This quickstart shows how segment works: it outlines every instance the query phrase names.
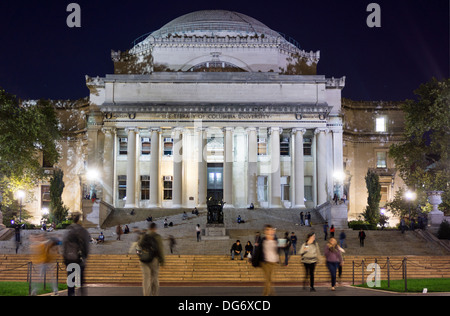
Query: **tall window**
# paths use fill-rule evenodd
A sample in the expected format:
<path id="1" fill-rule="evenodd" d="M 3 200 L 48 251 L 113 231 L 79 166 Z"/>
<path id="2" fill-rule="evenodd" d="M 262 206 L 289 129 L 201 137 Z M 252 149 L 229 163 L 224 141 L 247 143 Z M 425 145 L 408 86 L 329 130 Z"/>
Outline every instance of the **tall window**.
<path id="1" fill-rule="evenodd" d="M 283 201 L 289 201 L 290 199 L 290 177 L 288 176 L 284 176 L 286 177 L 281 177 L 281 199 Z"/>
<path id="2" fill-rule="evenodd" d="M 306 201 L 313 201 L 313 189 L 312 191 L 313 186 L 312 177 L 310 176 L 305 176 L 304 179 L 304 197 Z"/>
<path id="3" fill-rule="evenodd" d="M 258 136 L 257 143 L 257 154 L 260 155 L 267 155 L 267 138 L 259 137 Z"/>
<path id="4" fill-rule="evenodd" d="M 125 138 L 119 138 L 119 155 L 127 155 L 127 140 L 129 139 Z"/>
<path id="5" fill-rule="evenodd" d="M 268 177 L 266 176 L 258 176 L 257 179 L 257 198 L 259 202 L 264 202 L 268 201 Z"/>
<path id="6" fill-rule="evenodd" d="M 173 153 L 173 139 L 171 138 L 164 138 L 164 142 L 163 155 L 166 156 L 171 156 Z"/>
<path id="7" fill-rule="evenodd" d="M 386 158 L 387 156 L 387 152 L 383 151 L 379 151 L 381 152 L 376 152 L 377 160 L 377 168 L 387 168 Z"/>
<path id="8" fill-rule="evenodd" d="M 142 137 L 141 140 L 141 155 L 150 155 L 151 151 L 151 149 L 150 138 L 146 137 Z"/>
<path id="9" fill-rule="evenodd" d="M 41 188 L 41 209 L 47 208 L 45 209 L 49 210 L 50 206 L 50 200 L 51 202 L 50 193 L 50 186 L 46 185 L 42 185 Z"/>
<path id="10" fill-rule="evenodd" d="M 311 156 L 312 154 L 312 138 L 304 138 L 303 141 L 303 152 L 304 156 Z"/>
<path id="11" fill-rule="evenodd" d="M 163 179 L 163 199 L 166 200 L 172 200 L 172 178 L 173 180 L 172 176 L 164 176 Z"/>
<path id="12" fill-rule="evenodd" d="M 127 177 L 126 175 L 119 175 L 118 178 L 118 196 L 119 200 L 123 200 L 126 196 L 126 189 L 127 185 L 126 181 Z"/>
<path id="13" fill-rule="evenodd" d="M 377 118 L 376 119 L 376 124 L 375 129 L 376 127 L 376 132 L 386 132 L 386 124 L 385 117 L 379 117 Z"/>
<path id="14" fill-rule="evenodd" d="M 289 136 L 283 135 L 280 138 L 280 155 L 283 156 L 289 156 L 290 154 L 290 149 Z"/>
<path id="15" fill-rule="evenodd" d="M 150 198 L 150 177 L 146 175 L 142 176 L 141 177 L 141 200 L 149 200 Z"/>

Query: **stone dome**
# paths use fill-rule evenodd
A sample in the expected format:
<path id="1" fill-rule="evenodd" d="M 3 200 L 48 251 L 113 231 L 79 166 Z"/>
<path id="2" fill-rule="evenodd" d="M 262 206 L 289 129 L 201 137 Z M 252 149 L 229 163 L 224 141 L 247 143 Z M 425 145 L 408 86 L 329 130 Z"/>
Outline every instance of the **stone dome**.
<path id="1" fill-rule="evenodd" d="M 158 30 L 151 33 L 151 36 L 155 38 L 164 38 L 172 36 L 194 35 L 199 36 L 216 36 L 251 35 L 259 34 L 258 36 L 263 35 L 273 37 L 280 37 L 282 36 L 257 20 L 244 14 L 236 12 L 223 10 L 203 10 L 186 14 L 171 21 Z"/>

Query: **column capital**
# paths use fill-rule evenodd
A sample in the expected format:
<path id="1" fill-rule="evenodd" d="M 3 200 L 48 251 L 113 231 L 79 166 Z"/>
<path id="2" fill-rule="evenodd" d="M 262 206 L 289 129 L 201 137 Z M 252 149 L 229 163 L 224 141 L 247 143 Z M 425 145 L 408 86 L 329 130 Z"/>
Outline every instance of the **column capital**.
<path id="1" fill-rule="evenodd" d="M 248 127 L 245 129 L 247 133 L 250 132 L 254 131 L 255 133 L 257 130 L 257 128 L 255 127 Z"/>
<path id="2" fill-rule="evenodd" d="M 269 130 L 269 134 L 270 134 L 274 132 L 278 132 L 280 135 L 283 131 L 284 130 L 280 127 L 270 127 Z"/>
<path id="3" fill-rule="evenodd" d="M 314 134 L 318 134 L 322 132 L 327 133 L 329 132 L 329 129 L 327 128 L 317 128 L 314 130 Z"/>
<path id="4" fill-rule="evenodd" d="M 161 131 L 161 128 L 157 127 L 152 127 L 148 128 L 148 131 L 151 132 L 156 132 L 161 133 L 162 129 Z"/>
<path id="5" fill-rule="evenodd" d="M 233 132 L 234 131 L 234 127 L 228 126 L 227 127 L 223 127 L 222 129 L 224 132 L 229 131 Z"/>
<path id="6" fill-rule="evenodd" d="M 303 134 L 307 133 L 306 132 L 306 129 L 304 128 L 293 128 L 292 130 L 292 134 L 295 134 L 299 132 Z"/>
<path id="7" fill-rule="evenodd" d="M 127 133 L 132 132 L 139 133 L 139 128 L 135 127 L 126 127 L 125 130 Z"/>
<path id="8" fill-rule="evenodd" d="M 110 134 L 116 133 L 116 128 L 114 127 L 104 126 L 106 127 L 102 127 L 101 131 L 105 134 L 108 133 L 112 133 Z"/>
<path id="9" fill-rule="evenodd" d="M 180 127 L 176 127 L 172 129 L 172 134 L 173 138 L 179 138 L 182 133 L 183 133 L 184 129 L 185 128 Z"/>

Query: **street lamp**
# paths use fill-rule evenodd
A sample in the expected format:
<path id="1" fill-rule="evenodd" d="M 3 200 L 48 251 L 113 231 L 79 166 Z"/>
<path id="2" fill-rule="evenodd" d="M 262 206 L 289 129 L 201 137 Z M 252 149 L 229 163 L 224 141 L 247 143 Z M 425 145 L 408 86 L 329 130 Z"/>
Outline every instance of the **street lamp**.
<path id="1" fill-rule="evenodd" d="M 411 206 L 412 202 L 416 199 L 416 193 L 412 191 L 409 190 L 405 192 L 405 197 L 409 202 L 409 214 L 410 226 L 411 230 L 414 230 L 414 226 L 411 217 Z"/>
<path id="2" fill-rule="evenodd" d="M 24 198 L 26 194 L 25 191 L 21 190 L 19 190 L 16 192 L 16 196 L 19 200 L 19 223 L 23 222 L 22 221 L 22 208 L 23 198 Z"/>

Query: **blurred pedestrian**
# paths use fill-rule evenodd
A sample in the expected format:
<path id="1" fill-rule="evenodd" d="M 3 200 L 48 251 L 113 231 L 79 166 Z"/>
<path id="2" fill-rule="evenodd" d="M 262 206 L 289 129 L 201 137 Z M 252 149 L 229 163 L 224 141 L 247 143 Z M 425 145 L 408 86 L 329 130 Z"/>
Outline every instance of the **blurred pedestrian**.
<path id="1" fill-rule="evenodd" d="M 324 238 L 325 242 L 327 240 L 328 234 L 328 229 L 329 227 L 328 222 L 325 222 L 323 226 Z"/>
<path id="2" fill-rule="evenodd" d="M 305 225 L 304 218 L 304 213 L 302 212 L 300 212 L 300 222 L 301 226 L 304 226 Z"/>
<path id="3" fill-rule="evenodd" d="M 117 236 L 116 240 L 120 240 L 122 233 L 123 235 L 123 230 L 121 226 L 120 225 L 119 223 L 116 228 L 116 232 Z"/>
<path id="4" fill-rule="evenodd" d="M 340 247 L 342 248 L 346 247 L 344 248 L 347 248 L 346 239 L 346 235 L 344 231 L 341 231 L 339 238 L 340 238 Z"/>
<path id="5" fill-rule="evenodd" d="M 198 243 L 201 239 L 201 231 L 200 224 L 197 224 L 196 227 L 196 231 L 197 241 Z"/>
<path id="6" fill-rule="evenodd" d="M 284 265 L 287 266 L 288 264 L 289 257 L 289 253 L 291 248 L 292 243 L 288 232 L 285 232 L 284 238 L 285 242 L 282 248 L 283 251 L 285 255 L 285 260 Z"/>
<path id="7" fill-rule="evenodd" d="M 362 228 L 361 227 L 359 234 L 358 232 L 358 237 L 360 241 L 360 247 L 364 247 L 364 241 L 366 237 L 366 235 Z"/>
<path id="8" fill-rule="evenodd" d="M 143 234 L 138 242 L 138 246 L 141 250 L 140 262 L 143 275 L 143 296 L 159 296 L 159 271 L 160 265 L 164 265 L 165 259 L 163 248 L 162 240 L 161 236 L 157 232 L 157 228 L 156 223 L 151 222 L 148 232 Z"/>
<path id="9" fill-rule="evenodd" d="M 39 272 L 39 278 L 35 279 L 32 279 L 32 289 L 31 296 L 37 295 L 38 285 L 41 281 L 44 285 L 47 279 L 51 284 L 54 295 L 58 295 L 58 283 L 56 277 L 57 276 L 56 269 L 56 261 L 58 240 L 54 238 L 46 238 L 44 234 L 39 234 L 34 240 L 31 245 L 33 255 L 33 264 L 36 264 L 37 269 Z M 53 276 L 52 277 L 50 271 L 54 271 Z"/>
<path id="10" fill-rule="evenodd" d="M 173 235 L 169 235 L 169 246 L 171 254 L 173 254 L 173 251 L 175 247 L 176 243 L 176 241 Z"/>
<path id="11" fill-rule="evenodd" d="M 296 234 L 295 236 L 295 232 L 291 232 L 291 236 L 290 236 L 292 247 L 293 254 L 295 255 L 297 254 L 296 249 L 297 242 L 298 240 Z"/>
<path id="12" fill-rule="evenodd" d="M 81 295 L 85 295 L 84 286 L 84 271 L 89 253 L 89 246 L 90 238 L 89 234 L 87 230 L 81 226 L 80 221 L 80 214 L 73 214 L 73 223 L 67 228 L 67 232 L 63 240 L 63 257 L 65 265 L 68 266 L 73 263 L 77 264 L 79 267 L 81 287 L 80 286 Z M 75 296 L 75 286 L 68 286 L 68 296 Z M 68 276 L 70 276 L 73 271 L 68 271 Z"/>
<path id="13" fill-rule="evenodd" d="M 336 282 L 336 274 L 338 270 L 339 266 L 343 264 L 342 256 L 338 246 L 335 238 L 330 238 L 330 239 L 325 247 L 325 251 L 324 252 L 326 259 L 326 264 L 329 270 L 331 278 L 331 290 L 333 291 L 335 290 Z"/>
<path id="14" fill-rule="evenodd" d="M 315 233 L 311 231 L 307 236 L 305 243 L 303 243 L 300 249 L 301 261 L 304 265 L 305 269 L 305 275 L 304 286 L 306 289 L 306 283 L 309 275 L 310 285 L 310 291 L 315 291 L 314 284 L 314 277 L 315 267 L 320 257 L 320 251 L 319 246 L 315 238 Z"/>
<path id="15" fill-rule="evenodd" d="M 274 271 L 276 266 L 279 262 L 278 247 L 278 243 L 276 239 L 275 233 L 275 229 L 270 225 L 266 225 L 264 231 L 264 237 L 259 245 L 255 248 L 255 252 L 252 261 L 252 265 L 255 267 L 261 267 L 263 271 L 264 275 L 265 283 L 263 294 L 265 296 L 272 295 L 276 294 L 272 285 L 272 279 Z"/>

